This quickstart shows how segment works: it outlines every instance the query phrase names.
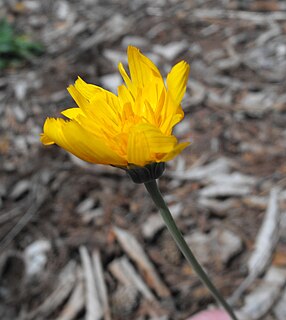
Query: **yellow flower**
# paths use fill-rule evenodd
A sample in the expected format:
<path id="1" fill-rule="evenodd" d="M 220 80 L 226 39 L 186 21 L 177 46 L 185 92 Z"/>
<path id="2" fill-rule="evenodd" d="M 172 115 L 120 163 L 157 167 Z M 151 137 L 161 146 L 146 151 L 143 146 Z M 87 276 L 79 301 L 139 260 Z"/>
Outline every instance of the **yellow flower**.
<path id="1" fill-rule="evenodd" d="M 144 166 L 151 163 L 165 162 L 172 159 L 188 146 L 190 142 L 178 143 L 177 139 L 172 133 L 173 127 L 185 117 L 181 105 L 181 101 L 185 92 L 189 71 L 189 65 L 183 61 L 176 64 L 167 76 L 166 85 L 157 67 L 135 47 L 129 46 L 127 51 L 130 76 L 126 72 L 122 64 L 119 64 L 119 71 L 126 84 L 118 87 L 118 96 L 97 86 L 85 82 L 79 77 L 74 86 L 70 85 L 67 89 L 79 107 L 63 110 L 62 114 L 69 119 L 55 118 L 46 119 L 41 137 L 42 143 L 46 145 L 56 144 L 81 159 L 91 163 L 112 165 L 121 167 L 136 166 Z"/>

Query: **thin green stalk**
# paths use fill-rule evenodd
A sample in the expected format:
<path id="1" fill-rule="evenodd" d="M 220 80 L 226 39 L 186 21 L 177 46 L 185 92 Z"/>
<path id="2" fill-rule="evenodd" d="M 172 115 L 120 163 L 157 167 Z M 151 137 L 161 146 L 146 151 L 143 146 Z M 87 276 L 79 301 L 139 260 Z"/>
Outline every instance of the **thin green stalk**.
<path id="1" fill-rule="evenodd" d="M 197 260 L 189 247 L 184 239 L 173 218 L 159 190 L 155 179 L 151 181 L 144 184 L 151 197 L 154 202 L 160 211 L 162 217 L 168 229 L 171 234 L 177 245 L 200 279 L 209 290 L 218 303 L 222 305 L 229 315 L 233 320 L 238 320 L 231 308 L 213 284 Z"/>

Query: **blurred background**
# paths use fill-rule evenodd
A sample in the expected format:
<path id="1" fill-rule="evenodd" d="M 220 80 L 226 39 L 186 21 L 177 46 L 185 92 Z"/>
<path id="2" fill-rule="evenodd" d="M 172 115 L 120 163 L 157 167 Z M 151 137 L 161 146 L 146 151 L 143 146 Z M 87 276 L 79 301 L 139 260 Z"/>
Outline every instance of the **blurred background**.
<path id="1" fill-rule="evenodd" d="M 191 73 L 184 101 L 185 119 L 174 130 L 181 140 L 192 140 L 192 145 L 175 160 L 168 163 L 166 172 L 160 180 L 160 186 L 179 226 L 213 281 L 238 312 L 240 319 L 286 320 L 286 236 L 286 166 L 285 162 L 286 128 L 286 2 L 276 0 L 97 0 L 67 1 L 1 0 L 0 5 L 0 295 L 0 318 L 4 320 L 25 319 L 91 320 L 104 319 L 183 319 L 215 304 L 212 298 L 178 251 L 142 185 L 134 185 L 122 171 L 104 166 L 91 166 L 72 157 L 56 146 L 45 147 L 38 141 L 46 116 L 59 116 L 61 110 L 75 106 L 66 89 L 79 76 L 88 82 L 97 84 L 115 92 L 122 81 L 117 70 L 118 61 L 125 63 L 127 45 L 135 45 L 156 64 L 165 77 L 173 64 L 183 59 L 191 64 Z"/>

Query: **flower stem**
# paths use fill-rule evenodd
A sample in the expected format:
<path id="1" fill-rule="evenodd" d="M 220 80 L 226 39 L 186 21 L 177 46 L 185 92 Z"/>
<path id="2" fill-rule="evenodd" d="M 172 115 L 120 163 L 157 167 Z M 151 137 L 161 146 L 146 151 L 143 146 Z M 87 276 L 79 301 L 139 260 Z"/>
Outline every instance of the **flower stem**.
<path id="1" fill-rule="evenodd" d="M 229 305 L 222 296 L 213 284 L 197 260 L 183 237 L 174 220 L 159 190 L 155 179 L 149 182 L 144 183 L 146 188 L 155 204 L 157 206 L 166 225 L 177 245 L 200 279 L 209 290 L 217 302 L 225 308 L 232 320 L 237 320 L 237 318 Z"/>

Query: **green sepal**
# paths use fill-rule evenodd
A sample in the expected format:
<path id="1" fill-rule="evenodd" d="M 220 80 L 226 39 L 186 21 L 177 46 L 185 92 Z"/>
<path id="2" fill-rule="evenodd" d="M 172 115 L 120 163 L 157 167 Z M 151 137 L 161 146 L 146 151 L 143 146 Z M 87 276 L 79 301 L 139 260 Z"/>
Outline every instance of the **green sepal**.
<path id="1" fill-rule="evenodd" d="M 131 178 L 133 182 L 138 184 L 143 183 L 147 183 L 153 180 L 155 180 L 162 176 L 163 173 L 165 169 L 165 163 L 163 162 L 157 163 L 153 162 L 155 163 L 148 164 L 143 167 L 132 165 L 128 165 L 128 167 L 124 169 Z"/>

